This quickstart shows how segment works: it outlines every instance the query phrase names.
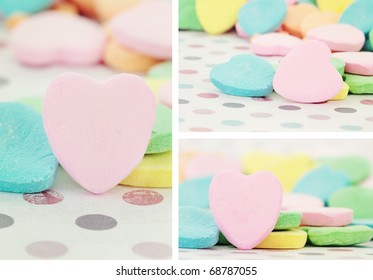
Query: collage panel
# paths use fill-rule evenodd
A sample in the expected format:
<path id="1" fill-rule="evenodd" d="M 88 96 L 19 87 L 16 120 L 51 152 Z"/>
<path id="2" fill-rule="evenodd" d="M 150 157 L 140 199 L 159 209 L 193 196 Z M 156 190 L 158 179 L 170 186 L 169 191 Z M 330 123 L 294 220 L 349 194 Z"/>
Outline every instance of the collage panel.
<path id="1" fill-rule="evenodd" d="M 373 188 L 373 155 L 369 152 L 373 144 L 373 140 L 349 139 L 223 139 L 180 139 L 179 180 L 179 259 L 184 260 L 323 260 L 373 260 L 373 214 L 372 210 Z"/>

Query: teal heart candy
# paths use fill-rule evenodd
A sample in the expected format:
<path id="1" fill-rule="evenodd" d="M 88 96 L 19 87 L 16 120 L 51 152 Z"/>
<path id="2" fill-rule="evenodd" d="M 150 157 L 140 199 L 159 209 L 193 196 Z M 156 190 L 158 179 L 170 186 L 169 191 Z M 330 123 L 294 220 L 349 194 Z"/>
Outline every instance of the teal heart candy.
<path id="1" fill-rule="evenodd" d="M 161 153 L 172 150 L 172 111 L 168 108 L 160 104 L 157 107 L 155 122 L 153 126 L 152 134 L 147 149 L 146 154 L 152 154 Z"/>
<path id="2" fill-rule="evenodd" d="M 54 181 L 58 163 L 49 145 L 44 129 L 41 115 L 31 108 L 22 104 L 16 103 L 0 103 L 0 191 L 8 192 L 27 193 L 41 192 L 51 187 Z"/>
<path id="3" fill-rule="evenodd" d="M 52 5 L 57 0 L 1 0 L 0 3 L 0 14 L 2 14 L 6 16 L 8 16 L 14 13 L 20 12 L 27 13 L 35 13 L 46 9 Z"/>
<path id="4" fill-rule="evenodd" d="M 373 18 L 372 14 L 373 8 L 373 0 L 357 0 L 349 5 L 344 11 L 339 19 L 339 23 L 349 24 L 361 30 L 363 33 L 368 34 L 373 27 Z"/>
<path id="5" fill-rule="evenodd" d="M 185 30 L 189 30 L 202 31 L 203 29 L 197 16 L 196 11 L 196 7 L 195 0 L 179 0 L 179 29 Z"/>

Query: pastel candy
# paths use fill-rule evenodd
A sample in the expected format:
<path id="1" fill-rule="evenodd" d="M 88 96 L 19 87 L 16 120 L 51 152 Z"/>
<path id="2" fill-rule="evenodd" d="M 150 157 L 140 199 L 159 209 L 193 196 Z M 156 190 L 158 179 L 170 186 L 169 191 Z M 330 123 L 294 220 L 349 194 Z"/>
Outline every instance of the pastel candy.
<path id="1" fill-rule="evenodd" d="M 345 67 L 346 65 L 344 61 L 345 60 L 340 59 L 336 57 L 332 57 L 331 61 L 333 65 L 342 77 L 342 75 L 343 75 L 345 71 Z"/>
<path id="2" fill-rule="evenodd" d="M 254 97 L 265 96 L 272 92 L 272 83 L 274 75 L 274 70 L 271 64 L 264 59 L 248 54 L 238 55 L 231 58 L 228 62 L 214 66 L 210 73 L 210 79 L 213 85 L 225 93 L 231 95 L 250 97 Z"/>
<path id="3" fill-rule="evenodd" d="M 212 180 L 212 176 L 206 176 L 208 177 L 203 177 L 186 180 L 182 182 L 179 186 L 179 206 L 193 206 L 201 208 L 209 208 L 209 192 L 210 184 Z"/>
<path id="4" fill-rule="evenodd" d="M 29 15 L 24 13 L 15 13 L 13 14 L 7 18 L 6 17 L 5 25 L 8 30 L 10 30 L 17 26 L 19 24 L 25 19 L 29 17 Z"/>
<path id="5" fill-rule="evenodd" d="M 285 20 L 284 18 L 283 26 L 284 30 L 293 35 L 298 37 L 302 37 L 301 28 L 302 21 L 310 15 L 318 11 L 318 10 L 314 5 L 306 3 L 301 3 L 301 4 L 290 6 L 289 5 L 288 10 Z"/>
<path id="6" fill-rule="evenodd" d="M 285 98 L 295 101 L 305 103 L 317 103 L 327 101 L 339 93 L 342 89 L 343 81 L 341 76 L 331 63 L 331 52 L 325 43 L 313 40 L 308 40 L 301 43 L 288 54 L 280 63 L 276 71 L 273 82 L 273 86 L 276 92 Z"/>
<path id="7" fill-rule="evenodd" d="M 301 32 L 302 37 L 305 37 L 309 31 L 317 27 L 324 26 L 324 25 L 337 23 L 339 20 L 340 15 L 336 12 L 325 11 L 323 12 L 315 12 L 310 14 L 303 19 L 300 26 Z"/>
<path id="8" fill-rule="evenodd" d="M 196 13 L 196 0 L 179 0 L 179 29 L 186 30 L 192 30 L 199 31 L 203 30 Z"/>
<path id="9" fill-rule="evenodd" d="M 349 85 L 350 89 L 350 93 L 355 94 L 373 94 L 373 76 L 364 76 L 348 74 L 344 74 L 345 80 L 345 82 Z"/>
<path id="10" fill-rule="evenodd" d="M 200 248 L 209 248 L 215 245 L 218 241 L 219 234 L 219 230 L 215 223 L 210 211 L 203 209 L 195 207 L 187 206 L 183 206 L 179 208 L 179 248 L 191 248 L 195 249 Z"/>
<path id="11" fill-rule="evenodd" d="M 365 43 L 365 36 L 363 32 L 356 28 L 347 24 L 329 24 L 323 26 L 312 29 L 307 34 L 307 39 L 317 40 L 321 41 L 327 44 L 330 49 L 334 52 L 338 52 L 343 51 L 345 52 L 350 51 L 360 51 Z"/>
<path id="12" fill-rule="evenodd" d="M 276 231 L 272 232 L 259 244 L 254 248 L 261 249 L 299 249 L 304 247 L 307 241 L 307 233 L 301 230 L 293 229 L 295 230 Z"/>
<path id="13" fill-rule="evenodd" d="M 1 0 L 0 3 L 0 14 L 7 16 L 17 12 L 32 13 L 40 12 L 41 11 L 46 9 L 52 5 L 57 0 L 35 0 L 31 1 L 19 0 Z"/>
<path id="14" fill-rule="evenodd" d="M 316 0 L 317 4 L 317 5 L 321 11 L 332 11 L 336 12 L 341 13 L 352 3 L 355 1 L 353 0 L 340 0 L 336 1 L 324 0 Z"/>
<path id="15" fill-rule="evenodd" d="M 239 172 L 241 171 L 241 167 L 240 162 L 235 159 L 218 155 L 201 154 L 193 157 L 187 162 L 184 168 L 183 175 L 184 179 L 195 178 L 214 175 L 219 172 L 226 170 L 231 170 Z"/>
<path id="16" fill-rule="evenodd" d="M 373 9 L 373 1 L 369 0 L 357 0 L 347 7 L 341 16 L 339 23 L 349 24 L 361 30 L 363 33 L 368 34 L 373 27 L 373 17 L 371 16 L 371 12 Z"/>
<path id="17" fill-rule="evenodd" d="M 93 193 L 102 193 L 114 187 L 124 178 L 128 176 L 141 161 L 145 152 L 150 139 L 156 111 L 156 100 L 150 89 L 146 85 L 142 78 L 134 75 L 126 74 L 115 75 L 103 82 L 98 82 L 87 76 L 74 73 L 65 73 L 56 78 L 50 85 L 44 100 L 43 117 L 44 125 L 48 139 L 53 151 L 60 163 L 73 179 L 83 187 Z"/>
<path id="18" fill-rule="evenodd" d="M 146 72 L 152 67 L 160 62 L 160 60 L 155 58 L 138 53 L 125 48 L 120 45 L 113 39 L 109 39 L 106 44 L 103 57 L 104 63 L 108 66 L 112 68 L 123 72 L 142 73 Z"/>
<path id="19" fill-rule="evenodd" d="M 146 154 L 150 154 L 161 153 L 169 151 L 172 149 L 172 111 L 168 108 L 160 104 L 157 107 L 156 116 L 152 131 L 151 137 L 147 147 Z"/>
<path id="20" fill-rule="evenodd" d="M 281 210 L 287 210 L 296 207 L 324 207 L 324 201 L 317 197 L 312 195 L 299 193 L 284 193 L 283 198 Z"/>
<path id="21" fill-rule="evenodd" d="M 42 112 L 43 104 L 43 97 L 37 96 L 39 97 L 29 97 L 18 99 L 17 102 L 21 103 L 28 106 L 41 113 Z"/>
<path id="22" fill-rule="evenodd" d="M 287 11 L 287 5 L 285 0 L 251 0 L 244 5 L 239 12 L 238 17 L 238 22 L 246 34 L 250 36 L 256 34 L 260 34 L 272 32 L 278 29 L 281 25 L 286 15 Z"/>
<path id="23" fill-rule="evenodd" d="M 80 12 L 83 14 L 93 18 L 96 17 L 96 13 L 95 0 L 68 0 L 73 3 L 70 3 L 62 2 L 62 4 L 70 4 L 74 5 L 74 4 L 78 7 Z"/>
<path id="24" fill-rule="evenodd" d="M 155 78 L 151 78 L 147 77 L 146 76 L 145 81 L 147 85 L 153 92 L 153 93 L 157 93 L 157 92 L 160 88 L 167 80 L 163 79 Z M 156 94 L 155 95 L 156 97 Z"/>
<path id="25" fill-rule="evenodd" d="M 305 3 L 311 4 L 315 6 L 317 5 L 316 2 L 316 0 L 297 0 L 297 2 L 298 4 Z"/>
<path id="26" fill-rule="evenodd" d="M 373 219 L 354 219 L 351 225 L 360 225 L 367 226 L 371 228 L 373 228 Z"/>
<path id="27" fill-rule="evenodd" d="M 334 101 L 338 100 L 342 100 L 346 99 L 346 98 L 348 95 L 349 91 L 349 87 L 347 83 L 343 82 L 343 85 L 341 91 L 335 96 L 331 99 L 330 100 Z"/>
<path id="28" fill-rule="evenodd" d="M 353 184 L 359 183 L 366 179 L 369 175 L 370 171 L 370 165 L 369 161 L 365 158 L 360 156 L 356 156 L 350 155 L 352 156 L 344 156 L 326 157 L 320 158 L 317 160 L 320 164 L 345 173 L 348 177 L 349 181 Z"/>
<path id="29" fill-rule="evenodd" d="M 172 8 L 171 1 L 166 1 L 157 0 L 142 3 L 131 9 L 124 11 L 113 18 L 109 25 L 114 39 L 121 45 L 129 50 L 159 59 L 168 59 L 172 57 Z"/>
<path id="30" fill-rule="evenodd" d="M 278 219 L 274 228 L 274 230 L 287 230 L 292 228 L 299 227 L 302 218 L 302 214 L 300 212 L 290 211 L 282 211 L 284 212 L 280 212 L 279 215 Z"/>
<path id="31" fill-rule="evenodd" d="M 272 231 L 277 221 L 282 199 L 282 186 L 275 176 L 271 173 L 266 171 L 262 171 L 246 176 L 236 171 L 223 171 L 214 176 L 210 186 L 209 195 L 210 208 L 215 221 L 219 229 L 230 242 L 239 249 L 252 249 L 265 239 L 268 234 Z"/>
<path id="32" fill-rule="evenodd" d="M 291 208 L 290 211 L 296 211 L 301 212 L 301 226 L 314 226 L 335 227 L 344 226 L 348 225 L 352 222 L 353 218 L 353 210 L 346 208 L 324 207 L 297 207 L 295 208 Z"/>
<path id="33" fill-rule="evenodd" d="M 269 33 L 267 34 L 259 35 L 254 37 L 251 41 L 252 45 L 252 52 L 257 55 L 266 56 L 284 56 L 288 54 L 295 46 L 301 42 L 301 40 L 294 36 L 282 33 Z"/>
<path id="34" fill-rule="evenodd" d="M 299 180 L 294 187 L 293 192 L 298 193 L 303 193 L 313 195 L 318 197 L 324 201 L 326 201 L 330 198 L 333 193 L 341 189 L 345 188 L 349 185 L 349 181 L 347 176 L 344 172 L 336 171 L 328 167 L 320 166 L 310 171 Z"/>
<path id="35" fill-rule="evenodd" d="M 308 239 L 311 244 L 317 246 L 350 246 L 367 242 L 371 240 L 373 236 L 373 231 L 370 227 L 364 226 L 347 226 L 345 227 L 301 227 L 300 229 L 306 231 L 308 235 Z"/>
<path id="36" fill-rule="evenodd" d="M 106 21 L 110 19 L 120 13 L 134 7 L 140 3 L 144 1 L 142 0 L 93 0 L 95 9 L 98 16 L 101 21 Z M 143 18 L 146 18 L 145 14 Z"/>
<path id="37" fill-rule="evenodd" d="M 170 81 L 161 86 L 158 91 L 158 94 L 159 102 L 162 102 L 161 103 L 169 108 L 172 108 L 172 82 Z"/>
<path id="38" fill-rule="evenodd" d="M 297 154 L 287 156 L 279 154 L 269 154 L 257 152 L 247 154 L 244 158 L 244 169 L 245 173 L 250 173 L 262 170 L 266 170 L 272 172 L 280 181 L 283 187 L 284 191 L 291 191 L 295 185 L 296 182 L 308 171 L 314 167 L 314 163 L 312 159 L 307 155 Z"/>
<path id="39" fill-rule="evenodd" d="M 205 31 L 210 34 L 220 34 L 225 32 L 232 28 L 235 24 L 237 20 L 237 16 L 238 12 L 242 6 L 246 3 L 246 0 L 196 0 L 196 10 L 197 16 L 204 30 Z"/>
<path id="40" fill-rule="evenodd" d="M 43 191 L 51 187 L 54 181 L 58 163 L 48 143 L 44 130 L 41 115 L 31 108 L 27 106 L 17 103 L 0 103 L 0 191 L 23 193 L 31 193 Z"/>
<path id="41" fill-rule="evenodd" d="M 104 43 L 104 35 L 98 24 L 85 18 L 65 13 L 48 11 L 50 12 L 44 12 L 28 18 L 24 20 L 11 31 L 11 44 L 12 50 L 16 58 L 22 63 L 32 66 L 42 66 L 59 63 L 63 64 L 84 66 L 96 64 L 100 61 Z"/>
<path id="42" fill-rule="evenodd" d="M 171 79 L 172 77 L 172 62 L 170 61 L 164 61 L 153 66 L 149 69 L 147 75 L 152 78 L 156 78 Z"/>
<path id="43" fill-rule="evenodd" d="M 333 56 L 342 60 L 346 63 L 345 72 L 353 74 L 371 76 L 373 75 L 373 53 L 371 52 L 339 52 L 341 53 L 337 53 L 333 54 Z"/>
<path id="44" fill-rule="evenodd" d="M 131 173 L 120 182 L 121 185 L 124 185 L 140 187 L 158 187 L 167 188 L 172 186 L 172 152 L 164 152 L 166 153 L 151 154 L 147 154 Z"/>
<path id="45" fill-rule="evenodd" d="M 350 188 L 344 189 L 334 193 L 330 198 L 328 202 L 330 206 L 335 207 L 342 207 L 351 208 L 354 212 L 354 219 L 373 219 L 373 210 L 372 206 L 373 202 L 373 189 L 361 187 L 354 187 Z"/>
<path id="46" fill-rule="evenodd" d="M 242 38 L 246 38 L 245 39 L 249 38 L 249 37 L 242 28 L 239 24 L 238 21 L 235 25 L 235 29 L 238 36 Z"/>

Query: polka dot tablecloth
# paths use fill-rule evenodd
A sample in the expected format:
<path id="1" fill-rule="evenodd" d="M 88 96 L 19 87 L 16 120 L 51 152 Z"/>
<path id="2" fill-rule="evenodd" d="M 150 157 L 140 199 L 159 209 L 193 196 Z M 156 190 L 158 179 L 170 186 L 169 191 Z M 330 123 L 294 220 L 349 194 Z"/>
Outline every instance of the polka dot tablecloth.
<path id="1" fill-rule="evenodd" d="M 179 107 L 179 119 L 180 131 L 186 132 L 235 131 L 373 131 L 373 95 L 349 95 L 347 99 L 340 101 L 332 101 L 320 104 L 303 104 L 289 101 L 274 93 L 264 98 L 251 98 L 226 95 L 213 86 L 209 79 L 209 74 L 213 65 L 228 61 L 233 55 L 250 53 L 250 45 L 247 41 L 233 34 L 214 36 L 196 32 L 180 32 Z M 276 63 L 281 59 L 277 57 L 266 58 L 271 62 Z"/>
<path id="2" fill-rule="evenodd" d="M 171 219 L 172 205 L 171 200 L 172 194 L 171 189 L 158 189 L 154 188 L 144 189 L 119 186 L 104 194 L 98 195 L 91 194 L 79 186 L 60 168 L 58 172 L 56 181 L 50 190 L 35 194 L 0 193 L 0 259 L 171 259 Z M 20 100 L 43 96 L 50 82 L 58 75 L 67 71 L 73 71 L 90 75 L 98 79 L 104 79 L 116 73 L 101 65 L 90 67 L 70 68 L 58 66 L 31 68 L 20 65 L 15 61 L 7 44 L 6 33 L 2 30 L 0 22 L 0 102 Z"/>

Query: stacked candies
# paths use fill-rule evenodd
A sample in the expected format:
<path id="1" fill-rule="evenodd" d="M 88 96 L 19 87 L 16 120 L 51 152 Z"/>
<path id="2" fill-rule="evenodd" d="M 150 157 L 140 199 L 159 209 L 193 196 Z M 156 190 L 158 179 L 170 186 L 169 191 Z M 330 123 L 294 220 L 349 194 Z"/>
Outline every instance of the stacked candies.
<path id="1" fill-rule="evenodd" d="M 373 236 L 373 213 L 370 206 L 373 202 L 373 188 L 362 186 L 370 175 L 370 163 L 366 158 L 354 155 L 330 156 L 315 158 L 303 153 L 291 154 L 283 154 L 258 151 L 245 154 L 241 163 L 238 159 L 214 154 L 183 153 L 180 160 L 179 215 L 179 248 L 208 248 L 217 244 L 224 245 L 232 244 L 239 249 L 261 248 L 266 249 L 300 249 L 308 243 L 311 246 L 350 246 L 370 241 Z"/>

